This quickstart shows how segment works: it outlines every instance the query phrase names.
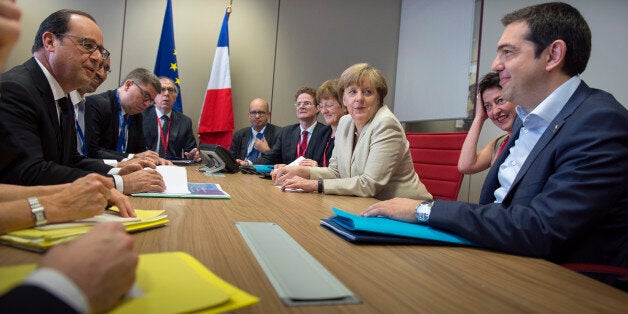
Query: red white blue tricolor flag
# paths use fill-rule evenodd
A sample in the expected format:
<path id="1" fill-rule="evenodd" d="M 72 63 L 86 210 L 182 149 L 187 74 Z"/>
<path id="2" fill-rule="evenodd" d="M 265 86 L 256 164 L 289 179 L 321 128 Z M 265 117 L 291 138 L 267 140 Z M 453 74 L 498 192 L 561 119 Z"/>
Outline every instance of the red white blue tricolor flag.
<path id="1" fill-rule="evenodd" d="M 228 148 L 230 146 L 234 124 L 229 57 L 229 46 L 228 23 L 230 8 L 228 8 L 224 17 L 213 62 L 213 64 L 201 112 L 198 131 L 199 135 L 200 143 L 215 144 Z"/>
<path id="2" fill-rule="evenodd" d="M 176 55 L 173 24 L 172 7 L 171 0 L 167 0 L 167 4 L 162 29 L 155 66 L 153 72 L 159 77 L 164 76 L 169 78 L 179 86 L 179 92 L 176 101 L 173 106 L 173 109 L 182 112 L 182 97 L 180 81 L 178 71 L 178 65 Z"/>

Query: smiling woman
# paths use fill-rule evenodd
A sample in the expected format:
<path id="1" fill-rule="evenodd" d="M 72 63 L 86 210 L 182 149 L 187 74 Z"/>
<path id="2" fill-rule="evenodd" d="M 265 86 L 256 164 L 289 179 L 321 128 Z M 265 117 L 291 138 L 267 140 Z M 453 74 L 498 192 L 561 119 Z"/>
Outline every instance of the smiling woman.
<path id="1" fill-rule="evenodd" d="M 412 198 L 427 200 L 432 198 L 414 170 L 405 133 L 399 121 L 383 102 L 387 92 L 387 84 L 380 71 L 363 63 L 351 66 L 341 74 L 338 85 L 338 90 L 349 113 L 341 118 L 336 132 L 335 146 L 328 167 L 285 167 L 277 170 L 273 175 L 275 183 L 283 184 L 283 188 L 300 188 L 306 191 L 330 194 L 349 195 L 387 199 L 412 195 Z"/>

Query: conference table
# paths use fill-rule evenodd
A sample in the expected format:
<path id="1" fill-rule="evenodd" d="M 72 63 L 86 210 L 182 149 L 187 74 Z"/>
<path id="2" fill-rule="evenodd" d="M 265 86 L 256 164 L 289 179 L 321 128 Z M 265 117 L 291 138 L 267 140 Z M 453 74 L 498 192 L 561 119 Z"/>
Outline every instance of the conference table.
<path id="1" fill-rule="evenodd" d="M 189 182 L 217 183 L 230 195 L 232 199 L 196 199 L 131 197 L 131 203 L 137 209 L 165 209 L 170 223 L 166 226 L 133 234 L 136 252 L 141 253 L 180 251 L 189 253 L 222 279 L 260 298 L 260 303 L 236 311 L 240 313 L 380 313 L 453 312 L 624 312 L 628 311 L 628 294 L 545 260 L 511 255 L 474 248 L 462 247 L 419 245 L 356 245 L 344 240 L 321 226 L 318 219 L 330 217 L 333 206 L 356 214 L 377 200 L 370 198 L 291 192 L 284 192 L 273 186 L 272 181 L 248 174 L 227 174 L 223 177 L 206 175 L 196 170 L 199 166 L 187 166 Z M 236 222 L 275 222 L 361 300 L 360 304 L 305 306 L 285 306 L 280 299 L 235 225 Z M 38 262 L 43 255 L 0 245 L 0 266 Z"/>

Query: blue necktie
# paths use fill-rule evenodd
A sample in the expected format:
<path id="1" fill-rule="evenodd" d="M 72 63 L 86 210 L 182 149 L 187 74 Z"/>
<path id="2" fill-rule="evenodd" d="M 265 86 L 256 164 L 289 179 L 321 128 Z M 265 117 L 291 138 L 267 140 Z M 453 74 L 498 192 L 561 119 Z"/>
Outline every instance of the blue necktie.
<path id="1" fill-rule="evenodd" d="M 260 157 L 261 153 L 253 147 L 250 153 L 248 154 L 246 159 L 248 160 L 252 160 Z M 261 140 L 264 136 L 263 133 L 259 132 L 258 134 L 257 132 L 256 138 Z"/>

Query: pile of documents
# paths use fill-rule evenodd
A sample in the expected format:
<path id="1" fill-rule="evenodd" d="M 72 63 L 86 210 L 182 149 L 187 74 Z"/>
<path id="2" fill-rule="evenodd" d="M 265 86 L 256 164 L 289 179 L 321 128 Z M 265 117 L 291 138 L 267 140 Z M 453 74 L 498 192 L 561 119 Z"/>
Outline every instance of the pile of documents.
<path id="1" fill-rule="evenodd" d="M 163 210 L 143 210 L 135 209 L 136 218 L 124 218 L 119 216 L 116 206 L 111 208 L 101 215 L 90 218 L 67 223 L 51 224 L 39 227 L 11 232 L 0 236 L 0 242 L 8 245 L 35 251 L 44 251 L 50 247 L 60 243 L 66 242 L 89 231 L 93 225 L 101 222 L 112 221 L 122 222 L 128 232 L 132 232 L 164 226 L 169 222 Z"/>

